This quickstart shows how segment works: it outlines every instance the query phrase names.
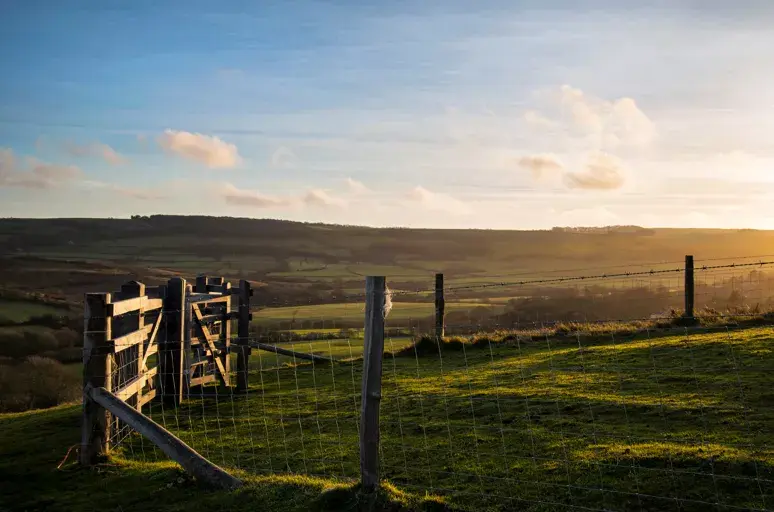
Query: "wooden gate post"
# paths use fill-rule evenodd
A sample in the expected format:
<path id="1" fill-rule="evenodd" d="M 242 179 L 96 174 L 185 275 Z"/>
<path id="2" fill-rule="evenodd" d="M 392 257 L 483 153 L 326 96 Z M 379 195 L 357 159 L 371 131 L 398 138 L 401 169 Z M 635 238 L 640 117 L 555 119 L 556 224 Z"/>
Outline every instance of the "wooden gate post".
<path id="1" fill-rule="evenodd" d="M 237 391 L 243 391 L 247 390 L 249 384 L 248 380 L 249 360 L 251 349 L 249 345 L 249 327 L 251 318 L 250 307 L 250 298 L 252 295 L 252 291 L 250 282 L 246 280 L 240 280 L 239 286 L 238 305 L 238 323 L 237 328 L 238 334 L 237 347 Z"/>
<path id="2" fill-rule="evenodd" d="M 684 314 L 685 318 L 692 319 L 694 318 L 694 302 L 695 298 L 694 275 L 694 259 L 692 255 L 685 255 L 685 276 L 684 291 L 685 295 L 684 302 Z"/>
<path id="3" fill-rule="evenodd" d="M 82 465 L 91 465 L 97 462 L 98 457 L 109 450 L 110 429 L 111 421 L 109 413 L 89 397 L 86 391 L 92 387 L 102 387 L 111 391 L 112 381 L 112 365 L 113 359 L 111 342 L 112 336 L 111 332 L 112 320 L 109 310 L 111 299 L 111 293 L 88 293 L 85 298 L 83 365 L 83 381 L 84 387 L 80 461 Z"/>
<path id="4" fill-rule="evenodd" d="M 365 492 L 372 492 L 379 485 L 379 420 L 381 393 L 382 362 L 384 347 L 384 331 L 386 288 L 385 277 L 366 277 L 366 299 L 361 411 L 360 450 L 361 484 Z"/>
<path id="5" fill-rule="evenodd" d="M 162 313 L 164 317 L 165 333 L 164 339 L 159 342 L 159 349 L 158 353 L 160 390 L 163 400 L 177 405 L 182 401 L 184 390 L 184 361 L 185 317 L 184 313 L 186 288 L 186 280 L 178 277 L 168 280 Z"/>
<path id="6" fill-rule="evenodd" d="M 442 340 L 445 334 L 445 309 L 444 286 L 444 275 L 441 273 L 437 273 L 435 277 L 435 337 L 438 342 Z"/>

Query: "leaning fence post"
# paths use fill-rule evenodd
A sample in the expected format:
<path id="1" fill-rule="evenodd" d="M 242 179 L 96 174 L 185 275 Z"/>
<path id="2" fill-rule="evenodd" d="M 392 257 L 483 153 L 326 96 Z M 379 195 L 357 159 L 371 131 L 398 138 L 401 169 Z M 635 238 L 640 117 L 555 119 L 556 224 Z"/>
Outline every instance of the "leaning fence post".
<path id="1" fill-rule="evenodd" d="M 690 319 L 694 319 L 694 299 L 695 295 L 694 284 L 694 260 L 692 255 L 685 255 L 685 276 L 684 291 L 685 295 L 684 302 L 684 316 Z"/>
<path id="2" fill-rule="evenodd" d="M 247 389 L 249 384 L 248 379 L 248 363 L 251 350 L 249 343 L 249 328 L 251 316 L 250 309 L 250 298 L 252 295 L 252 291 L 250 282 L 246 280 L 240 280 L 239 286 L 238 305 L 238 323 L 237 328 L 238 334 L 237 347 L 237 391 L 243 391 Z"/>
<path id="3" fill-rule="evenodd" d="M 365 492 L 371 492 L 379 485 L 379 413 L 381 397 L 381 385 L 382 363 L 384 344 L 384 324 L 386 293 L 386 282 L 385 277 L 366 277 L 366 299 L 361 411 L 360 450 L 361 483 Z"/>
<path id="4" fill-rule="evenodd" d="M 83 364 L 83 382 L 84 386 L 80 462 L 84 465 L 93 465 L 100 455 L 107 453 L 109 446 L 111 420 L 108 411 L 91 399 L 85 391 L 93 387 L 102 387 L 111 391 L 112 381 L 112 365 L 111 334 L 112 320 L 109 309 L 111 293 L 88 293 L 85 298 L 84 331 Z"/>
<path id="5" fill-rule="evenodd" d="M 444 282 L 444 275 L 441 273 L 437 273 L 435 277 L 435 337 L 439 342 L 444 337 L 445 313 Z"/>

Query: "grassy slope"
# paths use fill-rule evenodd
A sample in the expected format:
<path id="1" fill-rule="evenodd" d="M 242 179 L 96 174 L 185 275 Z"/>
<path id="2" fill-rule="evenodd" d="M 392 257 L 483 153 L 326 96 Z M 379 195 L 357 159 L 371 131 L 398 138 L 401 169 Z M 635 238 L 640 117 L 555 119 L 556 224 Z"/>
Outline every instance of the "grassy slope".
<path id="1" fill-rule="evenodd" d="M 426 344 L 385 359 L 382 410 L 382 475 L 399 487 L 412 491 L 441 493 L 450 504 L 470 509 L 513 510 L 556 510 L 568 505 L 595 509 L 706 510 L 714 507 L 769 508 L 774 504 L 774 470 L 772 345 L 774 330 L 769 327 L 726 332 L 622 339 L 559 337 L 546 340 L 446 345 L 440 354 Z M 175 411 L 154 405 L 148 412 L 211 460 L 227 467 L 238 467 L 256 476 L 247 495 L 264 510 L 305 510 L 315 506 L 320 490 L 333 482 L 356 478 L 360 365 L 305 365 L 277 368 L 272 355 L 264 353 L 252 363 L 249 393 L 237 397 L 221 389 L 216 396 L 193 396 Z M 78 440 L 78 410 L 70 406 L 52 410 L 0 417 L 0 480 L 4 495 L 16 507 L 90 511 L 92 502 L 109 510 L 168 505 L 167 510 L 198 510 L 216 504 L 221 508 L 235 502 L 234 494 L 197 492 L 168 465 L 157 463 L 164 458 L 139 438 L 125 444 L 118 460 L 96 472 L 53 469 L 71 444 Z M 266 475 L 279 472 L 314 476 L 320 479 L 267 479 Z M 85 501 L 86 491 L 97 494 L 96 502 Z"/>
<path id="2" fill-rule="evenodd" d="M 0 510 L 47 511 L 157 510 L 190 512 L 220 510 L 271 510 L 282 511 L 383 509 L 396 510 L 411 508 L 432 510 L 441 508 L 435 499 L 410 495 L 389 487 L 373 499 L 367 499 L 349 485 L 335 480 L 296 475 L 257 475 L 231 468 L 232 472 L 244 480 L 248 486 L 238 491 L 209 491 L 198 486 L 175 464 L 167 461 L 139 462 L 116 456 L 92 469 L 82 469 L 73 460 L 78 456 L 74 448 L 66 461 L 67 450 L 77 438 L 80 419 L 80 405 L 67 405 L 46 410 L 0 415 L 0 430 L 3 434 L 0 443 Z"/>
<path id="3" fill-rule="evenodd" d="M 69 313 L 69 309 L 28 301 L 0 299 L 0 317 L 5 318 L 17 323 L 27 322 L 32 316 L 53 315 L 65 315 Z"/>

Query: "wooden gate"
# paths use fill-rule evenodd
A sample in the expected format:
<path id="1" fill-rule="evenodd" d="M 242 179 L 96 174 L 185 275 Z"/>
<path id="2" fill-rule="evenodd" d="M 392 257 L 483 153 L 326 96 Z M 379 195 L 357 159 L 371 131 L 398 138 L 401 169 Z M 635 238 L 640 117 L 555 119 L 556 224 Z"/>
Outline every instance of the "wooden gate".
<path id="1" fill-rule="evenodd" d="M 190 394 L 192 389 L 217 381 L 221 385 L 232 386 L 231 353 L 237 354 L 236 390 L 246 390 L 248 383 L 249 334 L 251 286 L 249 282 L 242 280 L 238 289 L 222 279 L 199 276 L 193 288 L 183 278 L 173 278 L 165 285 L 150 288 L 137 281 L 128 282 L 116 293 L 90 293 L 86 295 L 84 341 L 84 391 L 103 387 L 141 413 L 143 406 L 158 396 L 177 404 Z M 120 443 L 129 430 L 90 400 L 84 400 L 83 443 L 92 447 L 84 452 L 90 457 Z M 232 340 L 232 322 L 238 320 L 238 337 Z"/>
<path id="2" fill-rule="evenodd" d="M 185 350 L 187 362 L 186 367 L 187 380 L 186 389 L 189 394 L 193 388 L 217 381 L 218 383 L 227 387 L 231 387 L 231 356 L 232 320 L 238 318 L 238 312 L 232 311 L 233 294 L 230 283 L 224 282 L 223 278 L 209 278 L 205 276 L 198 276 L 195 287 L 187 286 L 185 311 L 186 317 L 186 331 Z"/>

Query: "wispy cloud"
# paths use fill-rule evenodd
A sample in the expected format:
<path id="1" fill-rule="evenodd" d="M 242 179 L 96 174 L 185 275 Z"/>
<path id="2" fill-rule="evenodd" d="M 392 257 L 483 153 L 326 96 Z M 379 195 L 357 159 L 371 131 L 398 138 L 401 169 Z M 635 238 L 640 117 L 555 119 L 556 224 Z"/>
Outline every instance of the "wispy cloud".
<path id="1" fill-rule="evenodd" d="M 270 163 L 271 167 L 275 169 L 287 169 L 295 167 L 298 159 L 294 152 L 289 148 L 285 146 L 280 146 L 271 154 Z"/>
<path id="2" fill-rule="evenodd" d="M 339 198 L 333 196 L 321 189 L 312 189 L 305 194 L 302 198 L 302 202 L 306 205 L 310 206 L 331 207 L 342 207 L 346 206 L 346 202 Z"/>
<path id="3" fill-rule="evenodd" d="M 565 174 L 565 180 L 569 188 L 592 190 L 614 190 L 622 187 L 625 181 L 624 174 L 624 164 L 620 159 L 608 154 L 598 152 L 590 155 L 583 170 L 579 172 L 571 172 Z"/>
<path id="4" fill-rule="evenodd" d="M 112 165 L 122 165 L 127 163 L 128 159 L 114 150 L 113 148 L 106 144 L 97 142 L 83 145 L 79 145 L 71 142 L 67 142 L 64 147 L 66 152 L 72 156 L 83 157 L 97 157 Z"/>
<path id="5" fill-rule="evenodd" d="M 145 201 L 151 201 L 165 198 L 168 195 L 161 192 L 157 189 L 128 187 L 110 183 L 98 181 L 83 181 L 81 185 L 88 188 L 101 190 L 125 197 Z"/>
<path id="6" fill-rule="evenodd" d="M 192 132 L 170 130 L 168 129 L 156 139 L 159 146 L 168 152 L 173 153 L 183 158 L 201 163 L 212 169 L 232 168 L 238 165 L 241 161 L 237 146 L 226 142 L 217 137 Z"/>
<path id="7" fill-rule="evenodd" d="M 346 201 L 332 195 L 321 189 L 312 189 L 300 195 L 281 196 L 264 194 L 258 191 L 239 188 L 229 182 L 221 186 L 221 194 L 225 202 L 234 205 L 247 206 L 257 208 L 285 208 L 302 207 L 341 208 L 347 205 Z"/>
<path id="8" fill-rule="evenodd" d="M 370 193 L 371 191 L 366 185 L 361 182 L 350 177 L 346 178 L 346 183 L 349 193 L 356 195 L 361 195 Z"/>
<path id="9" fill-rule="evenodd" d="M 82 175 L 82 171 L 77 166 L 53 164 L 41 161 L 35 158 L 27 158 L 24 165 L 20 164 L 12 150 L 3 147 L 0 151 L 0 187 L 14 187 L 34 189 L 48 189 L 57 188 L 79 179 Z"/>
<path id="10" fill-rule="evenodd" d="M 538 180 L 557 176 L 563 172 L 564 166 L 558 158 L 549 154 L 540 154 L 536 155 L 529 155 L 521 157 L 518 161 L 518 165 L 523 169 L 530 171 L 533 177 Z"/>
<path id="11" fill-rule="evenodd" d="M 424 208 L 428 210 L 448 213 L 456 215 L 464 215 L 470 213 L 470 207 L 465 203 L 449 195 L 441 193 L 433 192 L 421 186 L 416 186 L 405 195 L 409 201 L 420 204 Z"/>

